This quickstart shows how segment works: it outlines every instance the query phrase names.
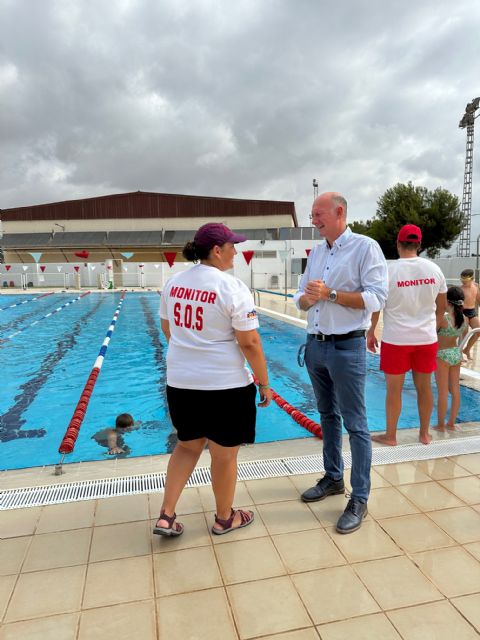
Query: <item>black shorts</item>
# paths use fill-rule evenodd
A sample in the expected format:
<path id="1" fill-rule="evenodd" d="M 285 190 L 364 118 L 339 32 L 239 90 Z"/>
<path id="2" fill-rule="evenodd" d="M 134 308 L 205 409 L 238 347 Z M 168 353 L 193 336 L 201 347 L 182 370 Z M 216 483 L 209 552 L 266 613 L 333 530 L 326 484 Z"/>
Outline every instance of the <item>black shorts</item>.
<path id="1" fill-rule="evenodd" d="M 464 308 L 463 311 L 463 315 L 468 319 L 472 319 L 478 316 L 477 312 L 475 308 Z"/>
<path id="2" fill-rule="evenodd" d="M 175 388 L 167 385 L 167 397 L 171 420 L 177 431 L 179 441 L 188 441 L 202 438 L 206 438 L 221 446 L 230 447 L 237 446 L 244 443 L 253 443 L 255 439 L 256 405 L 256 385 L 252 383 L 244 387 L 220 390 L 196 390 Z"/>

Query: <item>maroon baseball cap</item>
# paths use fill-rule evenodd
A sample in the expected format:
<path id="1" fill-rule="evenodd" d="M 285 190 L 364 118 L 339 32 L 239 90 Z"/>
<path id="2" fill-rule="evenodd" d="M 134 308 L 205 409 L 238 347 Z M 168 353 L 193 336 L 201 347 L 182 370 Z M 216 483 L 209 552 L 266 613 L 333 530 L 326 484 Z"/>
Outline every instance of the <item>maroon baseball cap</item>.
<path id="1" fill-rule="evenodd" d="M 222 223 L 207 223 L 198 229 L 193 240 L 195 244 L 209 250 L 216 245 L 221 246 L 228 242 L 235 243 L 240 243 L 246 241 L 247 237 L 243 235 L 235 233 Z"/>
<path id="2" fill-rule="evenodd" d="M 421 243 L 422 239 L 422 234 L 421 230 L 418 226 L 411 224 L 407 224 L 402 227 L 398 233 L 397 241 L 402 242 L 406 242 Z"/>

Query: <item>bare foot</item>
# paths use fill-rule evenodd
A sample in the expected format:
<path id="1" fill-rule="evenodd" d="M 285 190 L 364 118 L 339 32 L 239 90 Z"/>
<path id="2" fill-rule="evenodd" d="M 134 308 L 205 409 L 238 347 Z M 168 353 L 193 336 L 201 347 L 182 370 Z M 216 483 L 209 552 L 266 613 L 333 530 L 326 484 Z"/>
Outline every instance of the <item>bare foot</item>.
<path id="1" fill-rule="evenodd" d="M 445 425 L 436 425 L 431 428 L 433 429 L 440 432 L 444 432 L 445 430 Z"/>
<path id="2" fill-rule="evenodd" d="M 387 436 L 387 434 L 382 434 L 378 435 L 371 435 L 371 440 L 379 443 L 391 446 L 395 446 L 398 444 L 397 443 L 396 439 L 393 439 Z"/>
<path id="3" fill-rule="evenodd" d="M 459 431 L 460 429 L 459 427 L 454 424 L 448 423 L 447 424 L 447 429 L 451 431 Z"/>
<path id="4" fill-rule="evenodd" d="M 464 358 L 468 361 L 472 360 L 472 357 L 469 351 L 465 350 L 463 352 Z"/>
<path id="5" fill-rule="evenodd" d="M 419 440 L 421 443 L 426 445 L 431 443 L 432 439 L 432 437 L 431 435 L 427 433 L 428 434 L 420 434 L 419 439 Z"/>

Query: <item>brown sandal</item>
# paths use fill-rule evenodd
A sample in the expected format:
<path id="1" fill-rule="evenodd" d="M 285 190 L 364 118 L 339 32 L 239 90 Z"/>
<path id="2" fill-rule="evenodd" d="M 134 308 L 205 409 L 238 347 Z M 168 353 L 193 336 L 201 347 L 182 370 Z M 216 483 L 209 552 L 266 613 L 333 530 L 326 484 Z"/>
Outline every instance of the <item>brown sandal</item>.
<path id="1" fill-rule="evenodd" d="M 161 527 L 155 526 L 153 530 L 153 534 L 172 537 L 180 536 L 184 530 L 184 525 L 178 522 L 175 522 L 176 518 L 176 512 L 171 516 L 166 515 L 164 511 L 161 511 L 158 520 L 167 520 L 169 527 Z"/>
<path id="2" fill-rule="evenodd" d="M 230 517 L 225 520 L 219 518 L 215 514 L 215 523 L 222 526 L 222 530 L 212 527 L 212 533 L 216 535 L 223 535 L 230 532 L 247 526 L 253 523 L 254 519 L 254 513 L 251 511 L 245 511 L 241 509 L 235 510 L 232 507 Z M 233 526 L 233 523 L 235 516 L 238 512 L 241 517 L 241 522 L 239 525 Z"/>

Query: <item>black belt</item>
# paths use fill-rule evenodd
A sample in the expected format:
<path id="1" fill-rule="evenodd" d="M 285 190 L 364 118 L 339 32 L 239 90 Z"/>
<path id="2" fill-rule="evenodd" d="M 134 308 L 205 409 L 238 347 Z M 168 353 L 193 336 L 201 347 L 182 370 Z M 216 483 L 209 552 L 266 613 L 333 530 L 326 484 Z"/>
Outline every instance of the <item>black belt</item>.
<path id="1" fill-rule="evenodd" d="M 340 341 L 358 337 L 365 337 L 367 331 L 363 330 L 355 330 L 344 334 L 334 334 L 326 335 L 322 333 L 312 334 L 313 339 L 321 342 L 330 341 Z"/>

